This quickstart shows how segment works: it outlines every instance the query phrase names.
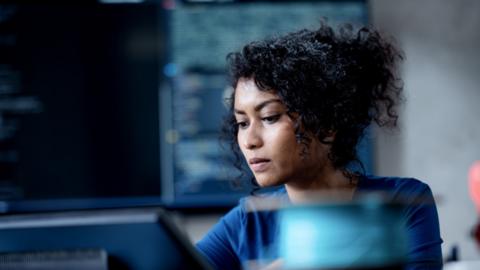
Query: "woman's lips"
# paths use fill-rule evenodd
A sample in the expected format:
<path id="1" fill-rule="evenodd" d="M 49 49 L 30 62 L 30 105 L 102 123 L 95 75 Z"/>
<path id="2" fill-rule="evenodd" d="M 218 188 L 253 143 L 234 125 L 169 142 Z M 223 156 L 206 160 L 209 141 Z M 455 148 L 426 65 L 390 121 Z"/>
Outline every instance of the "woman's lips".
<path id="1" fill-rule="evenodd" d="M 251 158 L 253 159 L 249 159 L 249 164 L 252 170 L 257 173 L 262 172 L 268 169 L 269 164 L 270 166 L 270 161 L 269 159 L 261 158 Z"/>

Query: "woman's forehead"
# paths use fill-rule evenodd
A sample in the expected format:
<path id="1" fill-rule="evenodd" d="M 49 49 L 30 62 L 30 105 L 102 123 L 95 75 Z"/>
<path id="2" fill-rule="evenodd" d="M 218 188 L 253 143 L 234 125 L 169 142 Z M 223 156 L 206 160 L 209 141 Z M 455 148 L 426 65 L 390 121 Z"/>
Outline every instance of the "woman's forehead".
<path id="1" fill-rule="evenodd" d="M 240 78 L 238 82 L 235 89 L 235 101 L 234 105 L 235 109 L 240 109 L 244 107 L 255 106 L 260 103 L 264 102 L 268 100 L 275 100 L 280 101 L 274 103 L 279 103 L 283 104 L 283 103 L 277 94 L 273 91 L 264 91 L 260 90 L 253 79 Z"/>

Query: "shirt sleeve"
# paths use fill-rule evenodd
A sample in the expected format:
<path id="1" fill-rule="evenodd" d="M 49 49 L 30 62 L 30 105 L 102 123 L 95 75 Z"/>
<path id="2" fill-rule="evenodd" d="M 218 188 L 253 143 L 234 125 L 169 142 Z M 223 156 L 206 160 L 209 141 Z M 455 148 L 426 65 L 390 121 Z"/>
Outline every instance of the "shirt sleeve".
<path id="1" fill-rule="evenodd" d="M 407 233 L 408 248 L 407 253 L 408 258 L 406 270 L 433 269 L 442 269 L 442 254 L 441 247 L 442 241 L 440 234 L 438 215 L 436 207 L 432 193 L 429 186 L 417 180 L 414 180 L 419 184 L 412 188 L 409 193 L 415 196 L 409 196 L 410 200 L 409 205 L 405 210 L 405 217 Z"/>
<path id="2" fill-rule="evenodd" d="M 241 264 L 235 250 L 239 240 L 239 236 L 242 226 L 243 214 L 241 206 L 237 206 L 224 216 L 220 220 L 196 245 L 197 249 L 199 250 L 215 269 L 241 269 Z"/>

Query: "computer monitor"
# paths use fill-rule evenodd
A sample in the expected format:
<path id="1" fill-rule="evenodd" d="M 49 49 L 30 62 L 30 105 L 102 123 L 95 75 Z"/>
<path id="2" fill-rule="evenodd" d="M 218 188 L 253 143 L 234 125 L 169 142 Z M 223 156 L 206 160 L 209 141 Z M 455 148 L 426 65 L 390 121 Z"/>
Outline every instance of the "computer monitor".
<path id="1" fill-rule="evenodd" d="M 0 269 L 97 269 L 133 269 L 137 270 L 152 269 L 211 269 L 197 252 L 187 238 L 178 230 L 165 210 L 157 207 L 143 207 L 141 208 L 105 209 L 10 215 L 0 216 Z"/>
<path id="2" fill-rule="evenodd" d="M 221 122 L 227 111 L 223 102 L 231 90 L 225 71 L 225 57 L 229 52 L 236 51 L 248 42 L 305 28 L 317 28 L 322 17 L 327 17 L 330 25 L 348 21 L 359 26 L 368 23 L 368 6 L 365 0 L 336 1 L 288 0 L 283 1 L 249 0 L 214 1 L 110 0 L 57 1 L 53 0 L 2 0 L 0 6 L 0 197 L 8 211 L 18 203 L 27 211 L 57 208 L 67 200 L 97 206 L 98 199 L 115 198 L 117 206 L 130 205 L 131 200 L 150 198 L 192 209 L 231 207 L 251 191 L 250 174 L 232 184 L 240 174 L 233 166 L 230 147 L 222 148 L 219 142 Z M 369 173 L 373 170 L 372 143 L 368 136 L 359 155 Z M 42 199 L 42 204 L 27 204 Z"/>

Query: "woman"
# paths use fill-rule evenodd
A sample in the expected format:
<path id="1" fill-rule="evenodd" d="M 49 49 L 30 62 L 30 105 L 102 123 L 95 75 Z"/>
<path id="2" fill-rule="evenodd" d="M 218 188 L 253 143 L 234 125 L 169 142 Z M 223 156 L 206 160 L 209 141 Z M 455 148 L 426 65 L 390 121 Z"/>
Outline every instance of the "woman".
<path id="1" fill-rule="evenodd" d="M 226 123 L 234 152 L 242 154 L 260 187 L 284 186 L 280 190 L 261 196 L 274 198 L 284 196 L 293 204 L 307 200 L 312 191 L 340 191 L 351 198 L 364 191 L 385 191 L 396 197 L 413 198 L 402 214 L 408 234 L 408 269 L 438 269 L 442 266 L 438 218 L 435 205 L 414 203 L 415 198 L 433 199 L 429 186 L 417 180 L 392 177 L 379 177 L 369 176 L 352 170 L 352 164 L 359 164 L 355 147 L 366 129 L 372 121 L 380 126 L 395 127 L 398 117 L 395 108 L 401 98 L 401 88 L 395 74 L 395 64 L 402 58 L 399 52 L 376 31 L 366 27 L 354 32 L 349 25 L 341 27 L 337 32 L 324 23 L 317 31 L 303 30 L 279 37 L 251 43 L 245 46 L 241 52 L 232 53 L 228 57 L 234 90 L 230 111 L 230 117 Z M 232 210 L 197 244 L 198 248 L 217 269 L 237 269 L 247 266 L 248 262 L 268 257 L 276 258 L 275 250 L 269 249 L 276 240 L 278 225 L 276 217 L 269 212 L 259 212 L 253 215 L 247 213 L 246 201 L 242 200 L 239 205 Z"/>

